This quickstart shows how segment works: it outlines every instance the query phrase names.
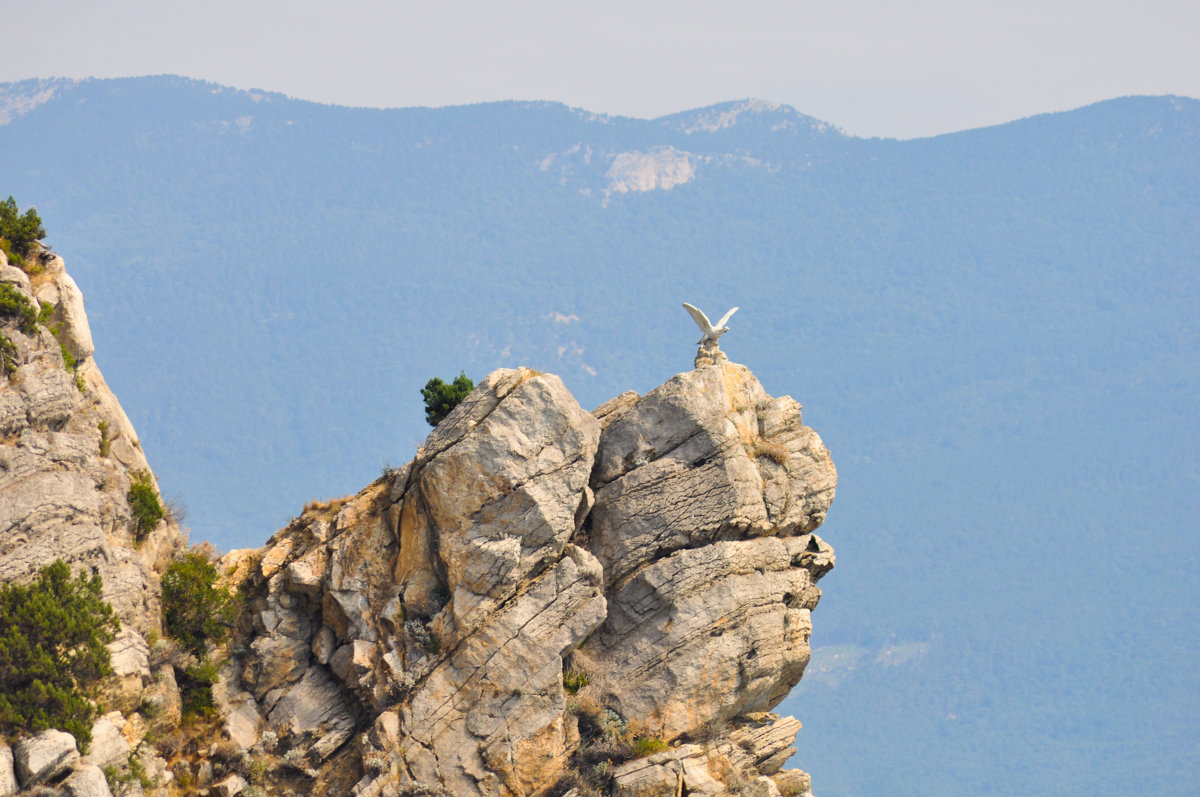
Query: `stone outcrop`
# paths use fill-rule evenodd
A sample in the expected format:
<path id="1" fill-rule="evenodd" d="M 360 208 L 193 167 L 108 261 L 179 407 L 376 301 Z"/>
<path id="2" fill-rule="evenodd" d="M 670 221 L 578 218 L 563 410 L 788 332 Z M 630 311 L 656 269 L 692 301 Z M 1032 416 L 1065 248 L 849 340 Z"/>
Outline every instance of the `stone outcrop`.
<path id="1" fill-rule="evenodd" d="M 792 718 L 779 719 L 777 715 L 751 714 L 734 726 L 725 740 L 708 744 L 682 744 L 665 751 L 626 763 L 613 772 L 613 793 L 619 797 L 646 797 L 650 795 L 679 795 L 685 787 L 689 795 L 721 795 L 733 793 L 765 797 L 774 797 L 785 793 L 796 797 L 811 796 L 811 783 L 806 773 L 798 770 L 784 770 L 781 765 L 797 750 L 791 745 L 801 724 Z"/>
<path id="2" fill-rule="evenodd" d="M 81 760 L 72 735 L 51 729 L 16 743 L 16 773 L 24 786 L 56 777 L 67 794 L 109 794 L 101 766 L 124 766 L 137 739 L 125 739 L 131 719 L 138 728 L 143 724 L 135 711 L 143 710 L 148 701 L 178 710 L 179 697 L 169 673 L 151 671 L 151 639 L 161 635 L 160 577 L 185 539 L 170 515 L 144 534 L 137 533 L 127 496 L 132 480 L 143 474 L 156 486 L 132 425 L 107 385 L 93 357 L 94 348 L 81 293 L 59 258 L 43 250 L 27 258 L 29 273 L 0 261 L 0 280 L 43 314 L 32 327 L 16 316 L 0 317 L 0 335 L 7 354 L 0 384 L 0 582 L 28 582 L 55 559 L 62 559 L 74 570 L 100 575 L 104 599 L 113 605 L 122 627 L 109 648 L 114 675 L 100 683 L 100 696 L 110 712 L 96 722 L 88 758 Z M 7 789 L 4 762 L 0 760 L 0 795 Z"/>
<path id="3" fill-rule="evenodd" d="M 142 656 L 125 655 L 132 648 L 146 648 L 145 634 L 161 632 L 158 579 L 184 538 L 170 517 L 137 542 L 127 497 L 132 475 L 151 472 L 132 424 L 109 389 L 93 357 L 92 340 L 79 291 L 57 256 L 44 256 L 34 277 L 8 266 L 0 278 L 18 289 L 35 308 L 41 301 L 54 305 L 54 312 L 29 335 L 10 320 L 0 319 L 0 330 L 15 350 L 12 373 L 0 380 L 0 522 L 0 582 L 26 581 L 56 558 L 102 576 L 105 599 L 112 604 L 127 632 L 113 652 L 127 675 L 149 678 Z M 64 360 L 64 350 L 76 360 L 73 374 Z M 140 691 L 141 683 L 130 686 L 130 694 Z"/>
<path id="4" fill-rule="evenodd" d="M 75 739 L 71 734 L 56 730 L 46 730 L 34 736 L 25 738 L 18 742 L 14 750 L 15 769 L 19 782 L 25 786 L 53 779 L 65 772 L 80 758 Z"/>
<path id="5" fill-rule="evenodd" d="M 524 369 L 494 372 L 437 428 L 407 466 L 391 471 L 354 497 L 311 506 L 260 550 L 231 552 L 221 564 L 250 603 L 218 692 L 229 737 L 256 751 L 269 734 L 276 756 L 326 789 L 349 787 L 355 795 L 402 794 L 432 789 L 458 795 L 526 795 L 607 789 L 629 794 L 660 793 L 636 783 L 679 781 L 692 793 L 771 793 L 799 723 L 766 714 L 799 679 L 808 660 L 810 614 L 821 594 L 815 582 L 833 566 L 833 550 L 815 534 L 833 499 L 836 474 L 819 436 L 801 423 L 799 403 L 768 396 L 747 368 L 724 361 L 679 375 L 645 396 L 627 393 L 586 413 L 555 377 Z M 618 769 L 621 762 L 648 746 L 670 748 Z"/>
<path id="6" fill-rule="evenodd" d="M 495 371 L 437 427 L 411 461 L 343 500 L 313 503 L 261 549 L 229 552 L 217 565 L 226 585 L 241 593 L 243 611 L 233 638 L 212 657 L 220 664 L 212 723 L 180 731 L 181 696 L 176 684 L 195 660 L 178 647 L 149 641 L 162 632 L 158 579 L 183 542 L 170 518 L 137 539 L 126 498 L 132 478 L 149 470 L 130 423 L 100 376 L 78 289 L 55 258 L 43 257 L 44 270 L 31 276 L 0 262 L 0 277 L 30 299 L 54 303 L 53 315 L 32 332 L 3 326 L 16 354 L 0 393 L 0 580 L 26 580 L 55 557 L 97 571 L 124 627 L 110 647 L 115 673 L 105 684 L 106 713 L 92 727 L 92 746 L 81 760 L 71 736 L 54 731 L 20 740 L 13 752 L 21 786 L 48 777 L 60 794 L 109 794 L 102 768 L 126 774 L 118 793 L 142 793 L 134 772 L 144 772 L 151 793 L 400 795 L 807 794 L 811 785 L 804 772 L 783 769 L 800 723 L 768 713 L 804 674 L 818 579 L 834 565 L 833 549 L 815 534 L 833 500 L 837 473 L 817 433 L 803 425 L 797 401 L 769 396 L 747 368 L 730 362 L 715 347 L 698 355 L 695 367 L 643 396 L 625 392 L 589 414 L 554 376 L 526 369 Z M 70 755 L 43 765 L 33 752 L 51 733 L 70 741 Z M 0 745 L 0 796 L 6 786 L 4 747 Z M 144 741 L 153 730 L 159 752 Z"/>
<path id="7" fill-rule="evenodd" d="M 106 778 L 101 768 L 95 765 L 84 765 L 72 773 L 63 783 L 64 790 L 72 797 L 113 797 L 110 789 Z"/>

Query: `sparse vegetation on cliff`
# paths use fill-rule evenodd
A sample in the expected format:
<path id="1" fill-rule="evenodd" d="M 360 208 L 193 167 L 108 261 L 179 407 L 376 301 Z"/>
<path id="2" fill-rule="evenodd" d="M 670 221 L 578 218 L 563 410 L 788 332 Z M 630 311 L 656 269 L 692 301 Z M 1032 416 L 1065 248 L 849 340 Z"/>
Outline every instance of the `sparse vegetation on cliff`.
<path id="1" fill-rule="evenodd" d="M 15 319 L 21 331 L 27 335 L 31 335 L 35 332 L 38 319 L 38 313 L 29 299 L 13 285 L 8 283 L 0 283 L 0 318 Z"/>
<path id="2" fill-rule="evenodd" d="M 167 633 L 180 642 L 189 651 L 201 659 L 207 655 L 212 645 L 224 642 L 237 618 L 239 607 L 237 598 L 227 590 L 216 585 L 218 576 L 216 568 L 203 552 L 191 551 L 172 562 L 162 579 L 164 618 Z"/>
<path id="3" fill-rule="evenodd" d="M 211 647 L 225 642 L 237 618 L 240 607 L 237 597 L 228 590 L 217 585 L 218 573 L 210 558 L 201 550 L 194 550 L 176 558 L 162 578 L 164 623 L 167 633 L 197 658 L 194 663 L 177 671 L 176 676 L 180 688 L 183 714 L 191 716 L 208 716 L 215 708 L 212 687 L 217 681 L 218 665 L 209 658 Z"/>
<path id="4" fill-rule="evenodd" d="M 623 762 L 669 750 L 669 743 L 659 734 L 654 733 L 640 723 L 627 721 L 614 711 L 605 708 L 588 695 L 569 701 L 569 710 L 575 715 L 580 736 L 580 744 L 570 759 L 570 766 L 551 790 L 551 794 L 562 795 L 576 788 L 581 795 L 589 796 L 609 793 L 614 785 L 613 773 Z"/>
<path id="5" fill-rule="evenodd" d="M 99 576 L 82 573 L 73 579 L 68 565 L 60 559 L 43 569 L 30 585 L 0 584 L 0 733 L 10 735 L 59 727 L 73 734 L 83 747 L 90 741 L 91 721 L 97 710 L 91 698 L 98 680 L 112 672 L 107 644 L 114 639 L 121 626 L 111 606 L 101 598 L 101 582 Z"/>
<path id="6" fill-rule="evenodd" d="M 0 333 L 0 372 L 6 375 L 10 375 L 16 372 L 17 368 L 16 363 L 16 359 L 17 353 L 14 344 L 2 333 Z"/>
<path id="7" fill-rule="evenodd" d="M 127 496 L 134 522 L 135 539 L 140 542 L 151 531 L 164 516 L 165 512 L 153 486 L 150 475 L 147 471 L 131 474 L 131 483 Z"/>

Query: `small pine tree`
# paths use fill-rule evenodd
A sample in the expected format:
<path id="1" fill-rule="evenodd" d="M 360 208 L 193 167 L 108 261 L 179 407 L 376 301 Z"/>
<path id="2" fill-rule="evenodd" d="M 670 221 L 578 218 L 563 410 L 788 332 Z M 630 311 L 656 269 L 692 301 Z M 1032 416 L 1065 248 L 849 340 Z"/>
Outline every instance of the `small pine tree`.
<path id="1" fill-rule="evenodd" d="M 208 653 L 210 644 L 224 642 L 236 622 L 240 606 L 237 598 L 226 589 L 216 586 L 218 573 L 211 561 L 202 552 L 192 551 L 175 560 L 162 578 L 162 593 L 166 631 L 197 657 L 203 659 Z"/>
<path id="2" fill-rule="evenodd" d="M 34 335 L 37 329 L 38 314 L 33 305 L 25 295 L 13 285 L 9 283 L 0 283 L 0 319 L 11 319 L 16 321 L 21 331 L 27 335 Z"/>
<path id="3" fill-rule="evenodd" d="M 36 580 L 28 585 L 0 584 L 0 733 L 10 736 L 54 727 L 73 733 L 82 748 L 90 741 L 91 722 L 97 711 L 91 699 L 98 679 L 112 673 L 108 646 L 121 627 L 112 607 L 101 598 L 102 588 L 99 576 L 88 577 L 82 572 L 73 580 L 69 566 L 60 559 L 42 569 Z"/>
<path id="4" fill-rule="evenodd" d="M 165 515 L 165 511 L 154 489 L 150 474 L 145 471 L 139 471 L 132 474 L 130 487 L 126 497 L 129 503 L 134 524 L 134 536 L 138 542 L 142 541 L 155 527 Z"/>
<path id="5" fill-rule="evenodd" d="M 436 377 L 428 381 L 421 391 L 426 411 L 426 420 L 430 425 L 435 427 L 460 403 L 467 397 L 474 388 L 474 382 L 466 376 L 464 371 L 449 384 Z"/>
<path id="6" fill-rule="evenodd" d="M 0 246 L 13 264 L 19 267 L 24 266 L 24 258 L 29 256 L 34 250 L 37 242 L 47 236 L 42 221 L 34 208 L 29 208 L 24 214 L 20 213 L 15 199 L 11 196 L 5 201 L 0 203 Z"/>

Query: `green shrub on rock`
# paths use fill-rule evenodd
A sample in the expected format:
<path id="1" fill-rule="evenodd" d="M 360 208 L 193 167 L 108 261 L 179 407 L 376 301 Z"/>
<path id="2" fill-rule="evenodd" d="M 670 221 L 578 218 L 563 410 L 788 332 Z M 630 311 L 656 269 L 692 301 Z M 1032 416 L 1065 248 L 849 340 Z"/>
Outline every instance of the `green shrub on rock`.
<path id="1" fill-rule="evenodd" d="M 428 381 L 421 391 L 426 410 L 426 420 L 430 425 L 435 427 L 460 403 L 467 397 L 474 388 L 474 382 L 461 371 L 460 375 L 448 384 L 436 377 Z"/>
<path id="2" fill-rule="evenodd" d="M 208 716 L 215 708 L 212 688 L 218 678 L 218 665 L 208 657 L 211 646 L 228 640 L 230 630 L 236 623 L 240 607 L 239 599 L 228 590 L 217 586 L 218 572 L 209 557 L 202 552 L 194 550 L 179 557 L 169 567 L 162 580 L 163 609 L 166 632 L 197 658 L 197 662 L 175 673 L 182 697 L 184 714 L 190 716 Z"/>
<path id="3" fill-rule="evenodd" d="M 111 606 L 101 598 L 101 580 L 96 574 L 89 578 L 83 573 L 72 579 L 69 566 L 60 559 L 43 569 L 30 585 L 0 584 L 0 734 L 10 736 L 52 728 L 64 729 L 74 735 L 82 747 L 90 740 L 91 722 L 97 711 L 91 699 L 97 681 L 112 672 L 107 644 L 114 639 L 121 626 Z"/>
<path id="4" fill-rule="evenodd" d="M 5 201 L 0 203 L 0 245 L 13 265 L 20 267 L 25 267 L 24 258 L 32 254 L 38 242 L 47 235 L 42 222 L 35 208 L 29 208 L 24 214 L 20 213 L 15 199 L 11 196 Z"/>
<path id="5" fill-rule="evenodd" d="M 165 512 L 153 486 L 150 474 L 144 470 L 131 475 L 131 484 L 127 496 L 134 522 L 134 529 L 135 539 L 140 542 L 151 531 L 164 516 Z"/>
<path id="6" fill-rule="evenodd" d="M 14 344 L 2 333 L 0 333 L 0 372 L 7 376 L 16 372 L 17 368 L 16 361 L 17 355 L 17 351 Z"/>
<path id="7" fill-rule="evenodd" d="M 27 335 L 33 335 L 37 328 L 38 312 L 26 296 L 11 283 L 0 283 L 0 319 L 15 319 L 21 331 Z"/>
<path id="8" fill-rule="evenodd" d="M 204 553 L 194 551 L 185 554 L 172 563 L 162 578 L 162 587 L 164 618 L 167 633 L 178 641 L 190 652 L 202 659 L 208 654 L 210 645 L 223 643 L 236 622 L 240 606 L 237 597 L 226 589 L 216 586 L 218 575 L 216 568 Z"/>
<path id="9" fill-rule="evenodd" d="M 215 663 L 205 658 L 175 675 L 180 689 L 182 704 L 182 713 L 186 716 L 209 716 L 214 713 L 216 706 L 212 688 L 219 678 L 219 670 Z"/>

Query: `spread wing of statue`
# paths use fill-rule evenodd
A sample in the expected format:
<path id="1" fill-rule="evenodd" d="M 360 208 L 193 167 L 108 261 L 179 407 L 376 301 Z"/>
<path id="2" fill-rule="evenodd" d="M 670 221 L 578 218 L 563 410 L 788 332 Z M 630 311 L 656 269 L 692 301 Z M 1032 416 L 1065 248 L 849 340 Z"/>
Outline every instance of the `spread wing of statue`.
<path id="1" fill-rule="evenodd" d="M 709 341 L 716 345 L 721 335 L 730 330 L 726 325 L 729 319 L 740 308 L 736 307 L 731 308 L 714 326 L 700 309 L 686 302 L 682 304 L 704 334 L 697 344 L 702 345 Z"/>

